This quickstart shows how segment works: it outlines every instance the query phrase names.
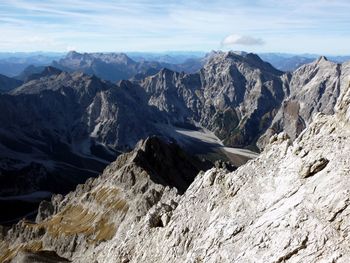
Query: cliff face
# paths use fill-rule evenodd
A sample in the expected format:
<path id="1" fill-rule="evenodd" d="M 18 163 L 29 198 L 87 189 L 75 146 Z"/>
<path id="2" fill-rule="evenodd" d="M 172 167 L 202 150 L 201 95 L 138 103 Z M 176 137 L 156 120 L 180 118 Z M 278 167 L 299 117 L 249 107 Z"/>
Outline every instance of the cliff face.
<path id="1" fill-rule="evenodd" d="M 179 122 L 194 121 L 211 130 L 228 146 L 239 147 L 254 146 L 258 138 L 268 127 L 287 92 L 288 78 L 280 72 L 254 54 L 245 54 L 239 55 L 233 52 L 218 52 L 211 55 L 206 63 L 199 73 L 193 74 L 177 73 L 165 69 L 153 76 L 144 79 L 140 84 L 146 91 L 149 96 L 148 100 L 150 105 L 156 106 L 159 110 L 167 112 L 172 120 Z"/>
<path id="2" fill-rule="evenodd" d="M 42 249 L 54 251 L 60 256 L 78 262 L 250 262 L 348 262 L 350 258 L 348 234 L 350 225 L 349 194 L 350 190 L 349 177 L 350 165 L 348 158 L 350 135 L 350 86 L 342 90 L 335 107 L 335 115 L 317 114 L 310 125 L 293 141 L 284 133 L 274 136 L 259 157 L 250 161 L 232 173 L 217 167 L 198 174 L 193 182 L 181 196 L 176 189 L 178 183 L 169 184 L 164 178 L 174 167 L 153 156 L 168 156 L 174 158 L 171 154 L 159 155 L 165 148 L 143 143 L 132 153 L 123 155 L 106 169 L 101 177 L 89 181 L 64 198 L 55 196 L 52 204 L 43 204 L 36 223 L 22 222 L 2 238 L 1 251 L 10 258 L 16 251 L 26 249 L 34 252 Z M 186 158 L 174 163 L 183 165 L 176 173 L 181 180 L 196 172 L 197 166 Z M 153 168 L 163 164 L 165 168 Z M 136 165 L 141 158 L 142 165 Z"/>
<path id="3" fill-rule="evenodd" d="M 308 125 L 311 121 L 314 114 L 318 112 L 326 114 L 333 114 L 335 110 L 334 108 L 339 97 L 344 88 L 348 87 L 350 71 L 349 70 L 349 63 L 337 64 L 329 61 L 324 57 L 320 57 L 317 61 L 303 66 L 292 73 L 289 85 L 289 93 L 283 101 L 281 106 L 273 120 L 271 125 L 258 141 L 258 146 L 263 147 L 269 139 L 274 133 L 283 131 L 287 132 L 292 139 L 295 139 Z"/>

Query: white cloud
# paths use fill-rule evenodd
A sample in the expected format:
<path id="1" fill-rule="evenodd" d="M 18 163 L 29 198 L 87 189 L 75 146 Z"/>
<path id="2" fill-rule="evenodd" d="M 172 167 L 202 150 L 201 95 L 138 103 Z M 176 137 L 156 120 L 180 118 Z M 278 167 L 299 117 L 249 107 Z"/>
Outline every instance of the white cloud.
<path id="1" fill-rule="evenodd" d="M 233 34 L 224 38 L 224 39 L 222 42 L 222 46 L 234 46 L 238 45 L 243 46 L 259 46 L 264 44 L 264 42 L 261 38 L 257 38 L 249 36 L 245 36 L 234 34 Z"/>

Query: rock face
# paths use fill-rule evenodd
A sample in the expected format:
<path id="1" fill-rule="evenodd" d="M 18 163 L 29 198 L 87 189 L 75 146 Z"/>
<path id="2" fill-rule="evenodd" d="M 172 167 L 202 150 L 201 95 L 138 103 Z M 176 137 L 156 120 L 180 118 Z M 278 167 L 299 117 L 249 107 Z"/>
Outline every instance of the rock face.
<path id="1" fill-rule="evenodd" d="M 294 140 L 310 123 L 314 114 L 320 112 L 326 114 L 334 114 L 334 107 L 343 87 L 348 87 L 349 62 L 339 64 L 328 61 L 324 56 L 311 63 L 304 65 L 293 72 L 283 74 L 253 54 L 229 52 L 215 52 L 208 57 L 207 62 L 199 72 L 194 74 L 177 73 L 166 69 L 162 70 L 158 74 L 146 78 L 140 82 L 140 86 L 144 88 L 148 95 L 148 103 L 169 114 L 172 121 L 179 122 L 196 122 L 214 132 L 227 146 L 259 148 L 263 149 L 273 134 L 284 131 Z"/>
<path id="2" fill-rule="evenodd" d="M 63 198 L 59 195 L 53 198 L 53 214 L 47 213 L 35 223 L 21 222 L 5 235 L 1 244 L 1 255 L 8 259 L 24 249 L 32 253 L 42 250 L 50 250 L 67 259 L 77 262 L 284 262 L 349 262 L 350 258 L 348 234 L 350 224 L 349 195 L 350 187 L 349 178 L 350 164 L 348 156 L 350 149 L 350 86 L 343 88 L 335 107 L 336 111 L 333 115 L 317 114 L 305 131 L 292 141 L 286 133 L 274 136 L 259 157 L 250 161 L 233 172 L 216 168 L 198 174 L 194 181 L 181 196 L 175 188 L 169 187 L 168 180 L 156 183 L 155 178 L 164 176 L 164 172 L 173 169 L 173 163 L 163 162 L 161 158 L 165 155 L 167 160 L 174 158 L 172 150 L 164 150 L 163 144 L 154 139 L 140 143 L 134 152 L 120 156 L 117 161 L 106 168 L 102 176 L 78 187 L 76 191 Z M 178 167 L 178 178 L 186 178 L 189 174 L 180 174 L 184 167 Z M 136 164 L 141 153 L 143 166 Z M 155 164 L 167 166 L 161 169 L 152 168 Z M 176 164 L 187 164 L 186 158 Z M 188 166 L 194 172 L 198 166 Z"/>
<path id="3" fill-rule="evenodd" d="M 144 79 L 140 84 L 149 95 L 149 104 L 155 106 L 162 111 L 168 112 L 175 121 L 182 122 L 189 120 L 199 123 L 214 132 L 226 145 L 243 147 L 249 145 L 254 146 L 259 136 L 269 125 L 285 95 L 287 88 L 287 77 L 281 76 L 282 72 L 275 69 L 269 64 L 264 62 L 257 56 L 253 54 L 245 54 L 239 55 L 233 52 L 218 52 L 211 55 L 204 67 L 199 73 L 193 74 L 177 73 L 165 69 L 153 76 Z"/>
<path id="4" fill-rule="evenodd" d="M 288 95 L 283 102 L 281 107 L 272 122 L 271 126 L 259 140 L 258 145 L 262 148 L 272 134 L 283 131 L 287 132 L 290 137 L 294 139 L 300 134 L 311 121 L 313 115 L 318 112 L 326 114 L 333 114 L 335 105 L 342 89 L 347 87 L 348 83 L 348 77 L 350 73 L 349 68 L 349 63 L 337 64 L 329 61 L 324 57 L 320 57 L 316 62 L 302 66 L 291 75 Z"/>

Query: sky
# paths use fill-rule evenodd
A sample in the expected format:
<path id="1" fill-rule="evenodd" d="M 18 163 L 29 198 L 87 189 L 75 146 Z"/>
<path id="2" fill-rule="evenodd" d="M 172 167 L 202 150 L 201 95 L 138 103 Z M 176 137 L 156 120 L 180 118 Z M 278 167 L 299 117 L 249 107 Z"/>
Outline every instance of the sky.
<path id="1" fill-rule="evenodd" d="M 270 52 L 311 53 L 329 55 L 350 55 L 350 1 L 346 0 L 179 0 L 64 0 L 57 1 L 49 0 L 0 0 L 0 52 L 9 52 L 54 51 L 63 52 L 73 50 L 83 52 L 122 52 L 139 51 L 146 52 L 182 51 L 241 50 L 252 52 Z"/>

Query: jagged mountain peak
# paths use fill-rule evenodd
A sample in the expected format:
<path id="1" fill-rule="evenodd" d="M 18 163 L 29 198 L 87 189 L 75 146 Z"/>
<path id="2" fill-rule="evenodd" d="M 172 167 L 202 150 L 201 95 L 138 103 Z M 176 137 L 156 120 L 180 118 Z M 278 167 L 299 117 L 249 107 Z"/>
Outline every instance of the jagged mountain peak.
<path id="1" fill-rule="evenodd" d="M 28 82 L 32 80 L 38 79 L 43 77 L 47 77 L 53 75 L 58 75 L 62 73 L 62 71 L 56 67 L 52 66 L 36 66 L 30 65 L 32 66 L 28 66 L 17 78 L 25 82 Z"/>
<path id="2" fill-rule="evenodd" d="M 172 74 L 175 72 L 169 69 L 164 67 L 165 68 L 162 68 L 159 72 L 159 74 Z"/>
<path id="3" fill-rule="evenodd" d="M 141 80 L 142 85 L 144 85 L 148 86 L 147 83 L 153 83 L 153 84 L 166 89 L 174 86 L 174 83 L 170 84 L 173 80 L 177 79 L 179 76 L 183 76 L 187 74 L 181 73 L 171 70 L 167 68 L 162 68 L 156 73 Z"/>
<path id="4" fill-rule="evenodd" d="M 326 61 L 328 61 L 327 57 L 325 56 L 320 56 L 317 60 L 317 62 Z"/>
<path id="5" fill-rule="evenodd" d="M 310 63 L 306 64 L 300 67 L 302 67 L 308 65 L 314 66 L 317 67 L 330 67 L 338 65 L 338 63 L 328 60 L 326 56 L 320 56 L 319 58 Z"/>
<path id="6" fill-rule="evenodd" d="M 66 58 L 77 59 L 81 57 L 82 55 L 82 54 L 75 51 L 69 51 L 66 56 Z"/>
<path id="7" fill-rule="evenodd" d="M 307 63 L 303 65 L 296 69 L 293 73 L 294 76 L 298 76 L 302 75 L 306 78 L 311 75 L 312 75 L 311 72 L 318 72 L 319 70 L 324 71 L 325 74 L 333 74 L 334 68 L 338 68 L 340 64 L 330 61 L 324 56 L 320 56 L 319 58 L 309 63 Z M 328 73 L 326 72 L 329 71 Z"/>
<path id="8" fill-rule="evenodd" d="M 52 75 L 54 74 L 56 75 L 61 73 L 62 72 L 61 70 L 56 68 L 52 66 L 49 66 L 45 67 L 41 74 L 45 75 L 44 76 L 48 75 Z"/>
<path id="9" fill-rule="evenodd" d="M 208 58 L 207 62 L 204 67 L 211 67 L 218 64 L 230 66 L 231 65 L 238 66 L 240 65 L 259 69 L 263 71 L 271 73 L 279 76 L 283 74 L 283 72 L 276 69 L 269 63 L 262 60 L 257 54 L 244 52 L 231 51 L 225 52 L 222 51 L 212 52 Z"/>
<path id="10" fill-rule="evenodd" d="M 330 61 L 322 55 L 319 59 L 304 65 L 295 70 L 290 76 L 290 80 L 288 84 L 289 88 L 289 94 L 284 100 L 270 127 L 266 132 L 267 133 L 258 140 L 265 141 L 274 133 L 283 131 L 287 132 L 290 137 L 294 139 L 304 130 L 311 121 L 314 114 L 321 112 L 325 114 L 333 114 L 335 111 L 335 106 L 342 91 L 348 84 L 346 81 L 349 75 L 349 69 L 345 64 L 340 64 Z"/>

